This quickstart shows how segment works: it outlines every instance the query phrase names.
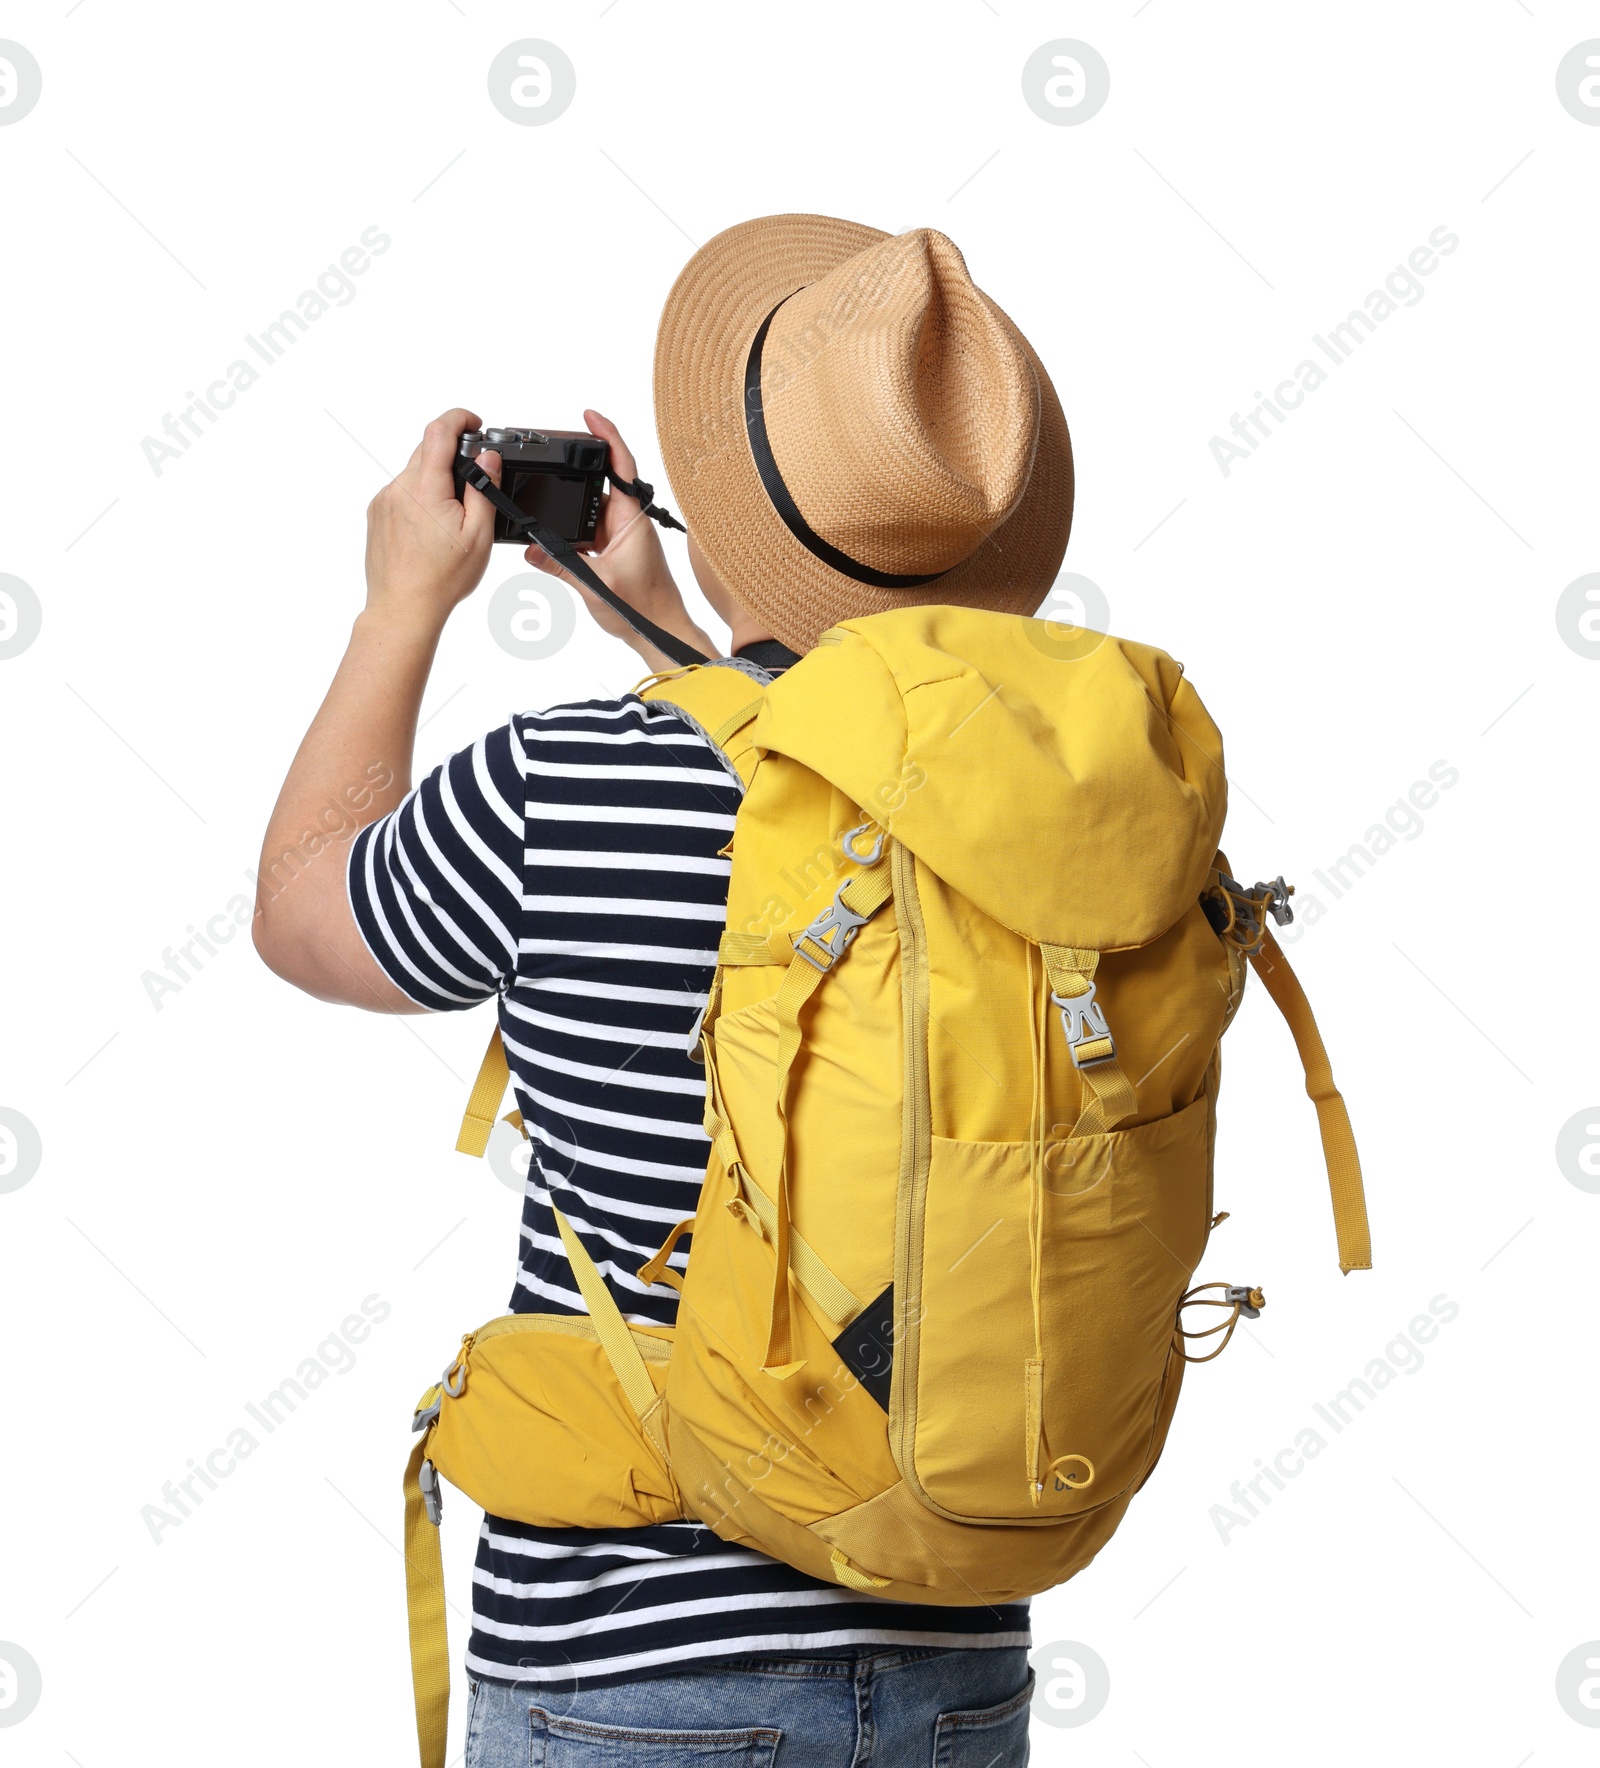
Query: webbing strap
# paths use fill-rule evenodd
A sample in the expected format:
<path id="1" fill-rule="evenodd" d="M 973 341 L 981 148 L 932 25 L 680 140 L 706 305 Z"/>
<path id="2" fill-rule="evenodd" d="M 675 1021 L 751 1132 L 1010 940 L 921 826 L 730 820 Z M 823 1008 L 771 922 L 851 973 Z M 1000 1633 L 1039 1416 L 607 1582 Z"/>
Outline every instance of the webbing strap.
<path id="1" fill-rule="evenodd" d="M 776 1104 L 780 1125 L 780 1150 L 772 1235 L 775 1259 L 768 1343 L 762 1366 L 766 1372 L 784 1380 L 804 1366 L 792 1358 L 789 1275 L 792 1252 L 788 1187 L 789 1137 L 788 1103 L 792 1069 L 803 1040 L 801 1012 L 840 953 L 835 952 L 825 968 L 801 954 L 808 936 L 801 934 L 774 1003 L 778 1030 L 776 1073 Z M 891 888 L 890 866 L 882 860 L 849 880 L 838 892 L 837 900 L 856 916 L 870 917 L 889 899 Z"/>
<path id="2" fill-rule="evenodd" d="M 1041 1494 L 1038 1473 L 1043 1424 L 1042 1412 L 1043 1359 L 1037 1356 L 1024 1359 L 1025 1459 L 1027 1484 L 1032 1503 L 1036 1508 Z"/>
<path id="3" fill-rule="evenodd" d="M 417 1735 L 421 1768 L 445 1768 L 449 1706 L 449 1665 L 440 1528 L 427 1519 L 420 1487 L 420 1474 L 431 1430 L 415 1442 L 404 1475 L 404 1545 L 409 1635 Z"/>
<path id="4" fill-rule="evenodd" d="M 793 945 L 783 933 L 754 934 L 729 930 L 720 935 L 717 955 L 719 964 L 731 966 L 770 965 L 786 964 L 792 955 Z"/>
<path id="5" fill-rule="evenodd" d="M 666 1453 L 655 1420 L 647 1416 L 658 1403 L 657 1391 L 627 1325 L 600 1272 L 562 1212 L 552 1204 L 552 1213 L 591 1320 L 626 1396 L 653 1441 Z M 457 1145 L 459 1151 L 482 1156 L 508 1079 L 508 1065 L 497 1027 L 484 1058 L 466 1113 Z M 520 1113 L 507 1114 L 521 1127 Z"/>
<path id="6" fill-rule="evenodd" d="M 735 929 L 725 930 L 718 943 L 718 963 L 724 966 L 788 966 L 797 942 L 797 929 L 806 929 L 826 915 L 838 892 L 842 867 L 837 861 L 827 874 L 809 889 L 798 908 L 791 910 L 780 927 L 759 933 Z M 878 864 L 886 835 L 869 820 L 835 836 L 833 844 L 839 846 L 850 869 Z M 879 843 L 871 856 L 855 851 L 852 844 L 870 833 L 876 835 Z"/>
<path id="7" fill-rule="evenodd" d="M 1328 1176 L 1342 1272 L 1371 1269 L 1370 1233 L 1359 1158 L 1347 1109 L 1333 1079 L 1329 1058 L 1304 991 L 1272 933 L 1264 930 L 1258 948 L 1249 954 L 1251 964 L 1290 1028 L 1304 1070 L 1306 1091 L 1316 1107 Z"/>
<path id="8" fill-rule="evenodd" d="M 703 1116 L 704 1127 L 712 1142 L 718 1160 L 726 1172 L 733 1174 L 743 1171 L 742 1160 L 722 1098 L 719 1074 L 710 1036 L 705 1036 L 702 1043 L 702 1051 L 707 1081 L 707 1090 Z"/>
<path id="9" fill-rule="evenodd" d="M 658 1402 L 657 1391 L 628 1327 L 601 1274 L 562 1212 L 552 1204 L 552 1212 L 595 1330 L 631 1406 L 642 1423 Z"/>
<path id="10" fill-rule="evenodd" d="M 1095 979 L 1100 953 L 1091 949 L 1044 944 L 1040 946 L 1054 1000 L 1062 1009 L 1064 1025 L 1073 1020 L 1079 1034 L 1075 1041 L 1069 1030 L 1069 1047 L 1083 1087 L 1080 1115 L 1071 1133 L 1074 1138 L 1103 1133 L 1136 1110 L 1135 1090 L 1115 1058 L 1115 1046 L 1103 1013 L 1094 1003 Z M 1074 1002 L 1083 1004 L 1074 1021 Z"/>
<path id="11" fill-rule="evenodd" d="M 791 1070 L 802 1040 L 799 1013 L 826 973 L 796 956 L 792 959 L 775 1001 L 779 1036 L 776 1091 L 781 1141 L 776 1195 L 770 1232 L 774 1249 L 774 1273 L 769 1318 L 769 1335 L 763 1362 L 765 1372 L 785 1380 L 804 1365 L 792 1358 L 789 1283 L 789 1270 L 792 1253 L 788 1182 L 789 1131 L 787 1098 Z"/>
<path id="12" fill-rule="evenodd" d="M 838 1581 L 845 1586 L 864 1592 L 873 1592 L 888 1587 L 890 1580 L 868 1573 L 855 1566 L 840 1549 L 834 1548 L 830 1555 L 830 1565 Z"/>
<path id="13" fill-rule="evenodd" d="M 759 714 L 765 701 L 763 695 L 745 705 L 729 717 L 711 733 L 711 740 L 720 749 Z"/>
<path id="14" fill-rule="evenodd" d="M 663 1283 L 681 1293 L 684 1285 L 682 1276 L 668 1265 L 668 1261 L 682 1235 L 693 1229 L 696 1219 L 692 1216 L 680 1220 L 672 1228 L 656 1253 L 638 1268 L 637 1275 L 647 1286 Z"/>
<path id="15" fill-rule="evenodd" d="M 1101 1133 L 1110 1129 L 1136 1110 L 1135 1090 L 1116 1061 L 1107 1061 L 1079 1071 L 1085 1090 L 1081 1113 L 1073 1134 L 1079 1136 Z"/>
<path id="16" fill-rule="evenodd" d="M 456 1145 L 457 1151 L 477 1158 L 484 1155 L 509 1078 L 508 1064 L 497 1023 L 492 1034 L 466 1107 Z"/>
<path id="17" fill-rule="evenodd" d="M 758 1232 L 775 1245 L 777 1222 L 777 1206 L 747 1173 L 722 1098 L 715 1053 L 707 1039 L 704 1056 L 707 1079 L 705 1123 L 719 1162 L 738 1190 L 737 1202 L 754 1218 Z M 793 1274 L 834 1328 L 835 1334 L 859 1315 L 863 1305 L 792 1226 L 789 1231 L 790 1267 Z M 679 1232 L 676 1228 L 666 1244 L 640 1272 L 640 1277 L 669 1251 Z M 668 1278 L 676 1273 L 661 1273 Z"/>
<path id="18" fill-rule="evenodd" d="M 421 1490 L 421 1470 L 432 1434 L 431 1428 L 414 1444 L 404 1475 L 404 1541 L 409 1636 L 420 1768 L 445 1768 L 449 1701 L 449 1662 L 440 1527 L 428 1519 Z M 659 1424 L 659 1397 L 632 1335 L 595 1264 L 560 1210 L 553 1207 L 553 1214 L 596 1332 L 629 1402 L 665 1463 L 668 1455 Z"/>
<path id="19" fill-rule="evenodd" d="M 835 1335 L 860 1314 L 863 1304 L 833 1272 L 791 1224 L 789 1229 L 790 1265 L 794 1278 L 807 1292 L 834 1328 Z M 777 1215 L 776 1206 L 742 1168 L 734 1176 L 743 1203 L 755 1216 L 763 1233 L 770 1239 L 775 1238 Z"/>

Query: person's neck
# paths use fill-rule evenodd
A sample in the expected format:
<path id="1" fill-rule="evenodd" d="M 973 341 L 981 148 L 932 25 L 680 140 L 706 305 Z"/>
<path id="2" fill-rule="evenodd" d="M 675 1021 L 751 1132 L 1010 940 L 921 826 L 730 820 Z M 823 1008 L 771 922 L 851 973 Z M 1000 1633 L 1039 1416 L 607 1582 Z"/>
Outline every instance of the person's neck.
<path id="1" fill-rule="evenodd" d="M 729 655 L 735 655 L 747 645 L 772 640 L 774 636 L 761 624 L 739 609 L 729 624 Z"/>
<path id="2" fill-rule="evenodd" d="M 798 656 L 762 625 L 741 611 L 730 624 L 729 655 L 735 657 L 747 654 L 752 647 L 758 647 L 763 654 L 747 658 L 761 666 L 776 669 L 787 667 Z M 768 647 L 778 647 L 775 653 Z"/>

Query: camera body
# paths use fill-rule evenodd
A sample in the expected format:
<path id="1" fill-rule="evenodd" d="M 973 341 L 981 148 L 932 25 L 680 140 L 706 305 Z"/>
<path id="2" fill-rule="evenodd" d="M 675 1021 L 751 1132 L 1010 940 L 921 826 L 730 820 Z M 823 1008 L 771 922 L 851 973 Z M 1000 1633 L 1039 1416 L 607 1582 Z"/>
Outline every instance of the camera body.
<path id="1" fill-rule="evenodd" d="M 518 508 L 545 528 L 578 547 L 593 545 L 607 479 L 608 445 L 588 432 L 544 431 L 523 427 L 504 427 L 465 432 L 458 442 L 455 479 L 457 498 L 464 498 L 464 466 L 485 451 L 498 452 L 502 461 L 501 489 Z M 494 541 L 527 545 L 527 536 L 510 531 L 510 519 L 498 509 L 495 514 Z"/>

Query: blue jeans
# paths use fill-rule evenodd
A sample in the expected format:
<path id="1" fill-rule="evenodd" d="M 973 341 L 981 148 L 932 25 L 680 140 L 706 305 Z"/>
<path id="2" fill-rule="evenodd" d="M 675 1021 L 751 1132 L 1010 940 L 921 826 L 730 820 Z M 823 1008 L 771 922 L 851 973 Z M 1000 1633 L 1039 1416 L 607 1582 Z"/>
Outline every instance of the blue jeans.
<path id="1" fill-rule="evenodd" d="M 862 1646 L 815 1653 L 734 1659 L 582 1692 L 544 1693 L 534 1686 L 472 1683 L 465 1768 L 730 1768 L 1023 1768 L 1028 1760 L 1028 1720 L 1033 1681 L 1024 1649 L 887 1648 Z"/>

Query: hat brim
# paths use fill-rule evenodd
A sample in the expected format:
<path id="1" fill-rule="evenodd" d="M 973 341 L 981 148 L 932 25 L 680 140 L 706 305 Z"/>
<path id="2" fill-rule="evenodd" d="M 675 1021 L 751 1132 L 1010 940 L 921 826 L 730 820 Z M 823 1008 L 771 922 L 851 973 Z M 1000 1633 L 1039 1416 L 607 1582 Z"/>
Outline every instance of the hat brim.
<path id="1" fill-rule="evenodd" d="M 744 419 L 744 376 L 752 337 L 777 302 L 890 235 L 873 228 L 822 216 L 795 214 L 754 219 L 718 234 L 690 259 L 667 297 L 658 331 L 654 371 L 654 401 L 661 456 L 679 510 L 719 581 L 783 643 L 803 653 L 840 620 L 912 605 L 945 604 L 1030 615 L 1041 604 L 1061 564 L 1071 526 L 1074 479 L 1068 427 L 1049 377 L 1030 346 L 1027 352 L 1039 380 L 1040 428 L 1029 483 L 1013 512 L 968 558 L 933 581 L 912 590 L 885 589 L 855 581 L 813 555 L 792 533 L 769 501 L 751 454 Z"/>

